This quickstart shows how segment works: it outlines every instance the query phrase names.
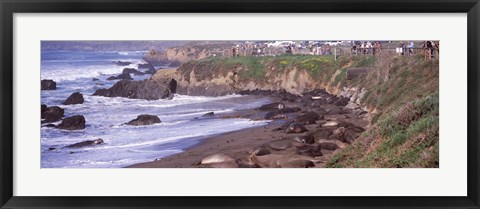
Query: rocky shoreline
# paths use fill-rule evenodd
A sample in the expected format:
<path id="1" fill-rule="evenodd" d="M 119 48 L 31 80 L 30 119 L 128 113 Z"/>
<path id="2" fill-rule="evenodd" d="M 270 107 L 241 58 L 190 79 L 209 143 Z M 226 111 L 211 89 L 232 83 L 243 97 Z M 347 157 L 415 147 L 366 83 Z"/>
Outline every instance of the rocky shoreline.
<path id="1" fill-rule="evenodd" d="M 131 168 L 261 168 L 292 168 L 323 167 L 329 158 L 337 152 L 351 144 L 368 126 L 367 114 L 354 111 L 345 107 L 348 103 L 348 98 L 338 97 L 329 94 L 322 90 L 309 91 L 302 95 L 295 95 L 282 91 L 245 91 L 240 93 L 247 95 L 259 95 L 272 97 L 276 102 L 254 109 L 219 115 L 209 114 L 209 117 L 226 118 L 247 118 L 251 120 L 273 120 L 268 125 L 231 132 L 207 138 L 197 145 L 185 150 L 184 152 L 150 162 L 143 163 L 127 166 Z"/>
<path id="2" fill-rule="evenodd" d="M 243 88 L 232 87 L 228 89 L 220 88 L 229 82 L 223 81 L 210 87 L 191 83 L 188 87 L 178 81 L 182 82 L 183 78 L 178 78 L 177 70 L 161 70 L 145 80 L 132 80 L 129 74 L 140 74 L 138 70 L 131 68 L 125 68 L 121 74 L 107 78 L 107 80 L 119 79 L 112 87 L 105 89 L 98 89 L 92 96 L 117 97 L 151 100 L 170 99 L 178 92 L 189 95 L 199 95 L 216 96 L 233 93 L 244 95 L 254 95 L 273 98 L 274 102 L 254 109 L 245 110 L 224 114 L 206 113 L 203 117 L 220 120 L 230 118 L 243 118 L 256 121 L 272 120 L 269 124 L 259 128 L 252 128 L 226 133 L 211 137 L 179 154 L 149 162 L 128 166 L 141 168 L 154 167 L 215 167 L 224 168 L 239 167 L 252 168 L 265 167 L 269 168 L 286 167 L 322 167 L 332 155 L 351 144 L 368 126 L 368 112 L 364 111 L 357 105 L 352 105 L 352 101 L 357 102 L 359 96 L 347 94 L 340 96 L 333 95 L 322 89 L 293 93 L 282 88 L 280 90 Z M 85 118 L 79 114 L 71 117 L 64 118 L 59 125 L 47 124 L 47 126 L 67 130 L 77 130 L 85 128 Z M 43 123 L 59 121 L 64 117 L 62 109 L 56 106 L 50 107 L 42 106 L 42 115 Z M 138 118 L 124 124 L 131 125 L 148 125 L 161 122 L 157 116 L 139 114 Z M 63 104 L 83 104 L 83 96 L 78 92 L 74 92 Z M 45 90 L 55 88 L 54 81 L 41 81 L 45 86 Z M 83 146 L 102 144 L 89 141 L 79 142 Z"/>

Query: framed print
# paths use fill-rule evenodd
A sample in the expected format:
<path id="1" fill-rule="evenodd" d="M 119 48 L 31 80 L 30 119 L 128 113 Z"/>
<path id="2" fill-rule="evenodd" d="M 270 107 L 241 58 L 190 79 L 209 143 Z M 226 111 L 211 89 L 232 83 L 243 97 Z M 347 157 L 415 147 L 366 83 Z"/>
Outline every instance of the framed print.
<path id="1" fill-rule="evenodd" d="M 1 63 L 2 67 L 1 116 L 1 208 L 213 208 L 471 208 L 479 208 L 478 181 L 478 1 L 418 1 L 408 2 L 386 1 L 258 1 L 254 2 L 190 1 L 40 1 L 2 1 Z"/>

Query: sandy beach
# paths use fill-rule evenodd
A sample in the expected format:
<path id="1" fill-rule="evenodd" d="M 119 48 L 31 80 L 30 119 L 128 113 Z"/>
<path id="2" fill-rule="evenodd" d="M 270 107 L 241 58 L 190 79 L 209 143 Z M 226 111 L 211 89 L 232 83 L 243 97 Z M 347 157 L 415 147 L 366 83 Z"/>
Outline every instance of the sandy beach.
<path id="1" fill-rule="evenodd" d="M 334 105 L 327 104 L 320 108 L 315 108 L 309 109 L 300 103 L 294 102 L 282 101 L 288 107 L 294 107 L 302 106 L 303 110 L 296 113 L 289 114 L 287 119 L 273 120 L 267 125 L 260 127 L 251 128 L 220 134 L 215 136 L 206 138 L 196 145 L 187 149 L 183 152 L 153 161 L 128 166 L 128 168 L 223 168 L 237 167 L 244 168 L 261 167 L 248 158 L 253 155 L 254 151 L 265 148 L 269 149 L 268 156 L 272 155 L 295 159 L 307 159 L 315 163 L 311 167 L 323 167 L 328 159 L 340 150 L 348 146 L 348 143 L 344 140 L 333 137 L 328 137 L 324 132 L 332 132 L 343 125 L 337 124 L 331 127 L 325 127 L 325 124 L 342 122 L 348 126 L 357 127 L 366 126 L 366 120 L 355 113 Z M 297 118 L 307 112 L 322 112 L 324 115 L 322 119 L 316 120 L 314 124 L 304 125 L 308 131 L 299 133 L 288 133 L 284 130 L 285 126 L 292 122 L 289 118 Z M 234 113 L 217 116 L 219 120 L 230 117 L 245 117 L 254 120 L 261 120 L 268 111 L 261 111 L 257 109 L 252 109 Z M 224 154 L 234 158 L 236 162 L 205 164 L 201 164 L 202 159 L 217 154 Z M 315 138 L 313 143 L 298 142 L 302 139 L 311 134 Z M 321 154 L 312 153 L 313 149 L 318 147 Z M 331 146 L 336 146 L 336 149 L 325 147 L 325 143 Z M 280 148 L 272 148 L 272 146 L 279 146 Z"/>

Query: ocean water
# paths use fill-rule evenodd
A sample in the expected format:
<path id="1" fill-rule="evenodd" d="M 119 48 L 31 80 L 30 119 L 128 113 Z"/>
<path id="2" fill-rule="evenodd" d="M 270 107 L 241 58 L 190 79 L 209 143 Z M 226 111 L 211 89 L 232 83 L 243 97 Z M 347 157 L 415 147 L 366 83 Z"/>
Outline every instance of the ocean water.
<path id="1" fill-rule="evenodd" d="M 227 132 L 264 125 L 267 121 L 251 121 L 247 119 L 225 119 L 207 118 L 199 120 L 195 119 L 208 112 L 222 113 L 245 109 L 254 108 L 271 101 L 267 98 L 261 98 L 253 96 L 230 95 L 219 97 L 210 97 L 177 95 L 171 100 L 157 100 L 151 101 L 134 99 L 91 96 L 98 88 L 110 88 L 117 81 L 106 81 L 107 77 L 121 73 L 124 68 L 129 67 L 136 68 L 137 64 L 142 62 L 142 57 L 145 52 L 139 51 L 107 52 L 71 51 L 51 51 L 43 50 L 42 54 L 41 79 L 52 79 L 57 82 L 57 89 L 52 91 L 41 91 L 41 103 L 50 106 L 56 105 L 65 109 L 65 116 L 82 115 L 86 118 L 86 128 L 82 130 L 69 131 L 45 127 L 41 127 L 41 168 L 114 168 L 123 167 L 137 163 L 150 161 L 178 153 L 200 142 L 206 137 Z M 141 114 L 150 114 L 158 116 L 162 123 L 146 126 L 129 126 L 123 124 L 135 118 Z M 105 143 L 101 145 L 81 148 L 65 148 L 65 146 L 87 140 L 93 140 L 99 138 L 103 139 Z M 86 100 L 83 104 L 71 105 L 62 105 L 63 101 L 74 92 L 81 92 Z M 111 62 L 120 60 L 133 62 L 130 66 L 117 66 Z M 137 76 L 131 76 L 136 80 L 143 80 L 151 75 Z M 93 77 L 100 80 L 92 81 Z M 53 151 L 48 148 L 58 148 Z"/>

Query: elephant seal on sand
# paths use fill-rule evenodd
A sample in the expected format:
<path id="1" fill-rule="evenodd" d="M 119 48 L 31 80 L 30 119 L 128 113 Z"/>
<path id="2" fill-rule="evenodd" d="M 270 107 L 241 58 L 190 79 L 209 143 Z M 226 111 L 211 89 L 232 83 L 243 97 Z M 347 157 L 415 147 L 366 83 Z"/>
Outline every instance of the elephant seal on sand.
<path id="1" fill-rule="evenodd" d="M 285 150 L 293 147 L 297 147 L 305 145 L 301 142 L 294 139 L 297 137 L 293 137 L 292 139 L 289 138 L 278 140 L 273 141 L 265 143 L 266 144 L 261 145 L 262 148 L 265 148 L 277 151 Z"/>
<path id="2" fill-rule="evenodd" d="M 292 166 L 296 163 L 288 163 L 292 161 L 303 160 L 312 160 L 312 158 L 311 157 L 296 155 L 288 155 L 270 154 L 259 156 L 252 154 L 248 158 L 251 163 L 260 167 L 265 168 L 265 167 L 270 168 L 281 168 L 283 165 L 288 166 Z"/>
<path id="3" fill-rule="evenodd" d="M 294 122 L 293 124 L 292 122 L 286 130 L 287 135 L 289 133 L 302 133 L 308 131 L 305 127 L 303 123 L 299 122 Z"/>
<path id="4" fill-rule="evenodd" d="M 201 167 L 210 168 L 237 168 L 240 166 L 234 161 L 227 161 L 225 162 L 216 163 L 206 164 L 201 164 Z"/>
<path id="5" fill-rule="evenodd" d="M 305 144 L 311 144 L 315 143 L 315 138 L 312 133 L 309 133 L 303 136 L 295 136 L 291 139 Z"/>
<path id="6" fill-rule="evenodd" d="M 271 154 L 270 150 L 266 148 L 262 147 L 259 148 L 254 150 L 252 153 L 253 154 L 257 156 L 261 156 L 269 154 Z"/>
<path id="7" fill-rule="evenodd" d="M 237 168 L 238 166 L 234 158 L 226 154 L 221 153 L 217 153 L 217 154 L 210 155 L 205 157 L 199 162 L 193 165 L 203 165 L 207 167 L 216 168 Z"/>
<path id="8" fill-rule="evenodd" d="M 270 110 L 281 109 L 285 108 L 285 105 L 283 103 L 277 102 L 272 103 L 263 105 L 258 109 L 261 110 Z"/>
<path id="9" fill-rule="evenodd" d="M 280 167 L 285 168 L 306 168 L 315 167 L 315 165 L 312 161 L 308 160 L 291 160 L 293 161 L 289 161 L 281 165 L 283 166 Z"/>

